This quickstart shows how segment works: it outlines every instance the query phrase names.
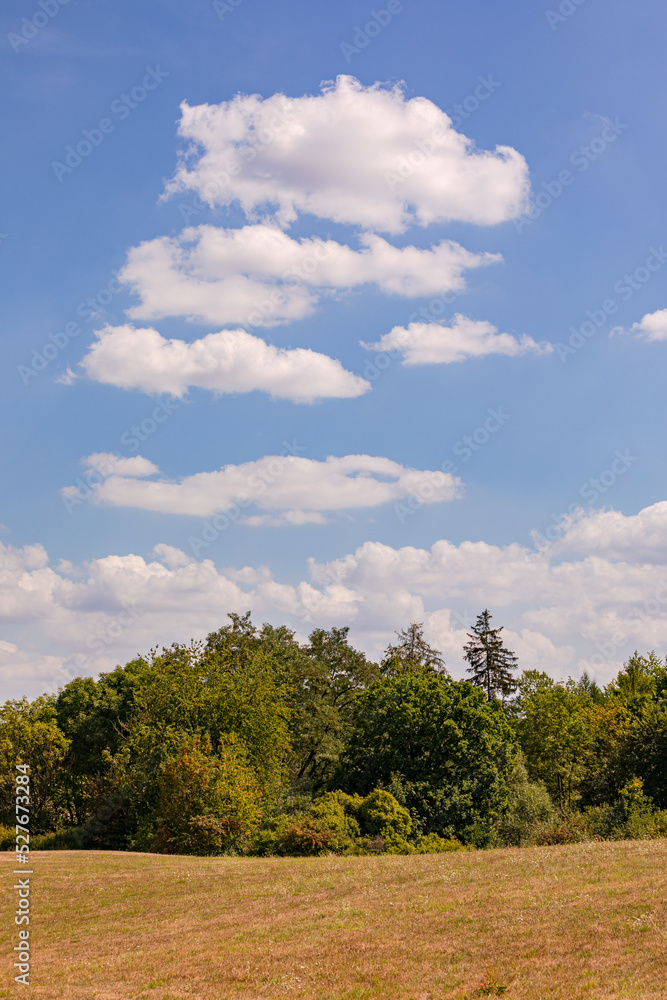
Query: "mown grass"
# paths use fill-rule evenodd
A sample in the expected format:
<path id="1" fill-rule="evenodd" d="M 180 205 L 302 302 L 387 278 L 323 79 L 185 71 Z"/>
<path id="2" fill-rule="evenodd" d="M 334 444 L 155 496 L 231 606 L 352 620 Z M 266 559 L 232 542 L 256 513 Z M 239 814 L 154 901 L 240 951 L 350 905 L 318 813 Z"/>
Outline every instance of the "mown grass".
<path id="1" fill-rule="evenodd" d="M 329 857 L 313 859 L 208 859 L 100 852 L 36 852 L 32 857 L 32 939 L 34 947 L 32 996 L 54 1000 L 128 1000 L 139 997 L 154 1000 L 262 1000 L 286 996 L 322 1000 L 438 1000 L 500 994 L 518 1000 L 650 1000 L 667 997 L 667 840 L 604 843 L 421 856 Z M 26 996 L 27 988 L 13 983 L 13 855 L 5 855 L 0 929 L 4 952 L 0 996 Z"/>

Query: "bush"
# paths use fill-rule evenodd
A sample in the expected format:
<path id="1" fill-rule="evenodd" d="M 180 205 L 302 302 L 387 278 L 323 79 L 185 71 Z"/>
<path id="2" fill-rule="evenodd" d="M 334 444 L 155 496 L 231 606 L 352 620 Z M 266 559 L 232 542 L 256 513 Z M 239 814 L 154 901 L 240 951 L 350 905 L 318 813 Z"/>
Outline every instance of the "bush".
<path id="1" fill-rule="evenodd" d="M 583 815 L 579 813 L 571 813 L 556 822 L 539 827 L 534 834 L 533 843 L 538 846 L 556 845 L 578 843 L 591 839 L 590 831 Z"/>
<path id="2" fill-rule="evenodd" d="M 616 840 L 621 839 L 650 839 L 667 836 L 667 810 L 658 810 L 654 808 L 652 798 L 644 794 L 642 778 L 632 778 L 620 791 L 617 802 L 612 805 L 603 805 L 587 809 L 584 815 L 589 829 L 593 835 L 600 838 Z"/>
<path id="3" fill-rule="evenodd" d="M 418 854 L 424 854 L 443 853 L 472 849 L 462 843 L 455 837 L 444 838 L 434 833 L 420 837 L 415 843 L 414 848 L 414 852 Z"/>
<path id="4" fill-rule="evenodd" d="M 361 832 L 360 826 L 356 817 L 363 802 L 361 796 L 351 796 L 339 791 L 327 793 L 316 799 L 309 811 L 309 816 L 320 822 L 335 835 L 332 841 L 332 849 L 338 852 L 344 852 L 352 849 Z"/>
<path id="5" fill-rule="evenodd" d="M 392 837 L 405 838 L 412 830 L 412 820 L 409 812 L 398 803 L 394 796 L 385 790 L 376 789 L 364 798 L 359 808 L 359 815 L 364 832 L 369 836 Z"/>
<path id="6" fill-rule="evenodd" d="M 413 827 L 410 815 L 389 792 L 377 789 L 364 798 L 339 791 L 327 792 L 315 800 L 308 811 L 277 816 L 265 823 L 254 844 L 254 853 L 302 856 L 333 852 L 341 854 L 387 853 L 398 854 L 414 853 L 415 847 L 405 839 Z"/>
<path id="7" fill-rule="evenodd" d="M 531 843 L 536 835 L 544 828 L 552 825 L 554 816 L 554 806 L 543 782 L 530 782 L 526 768 L 520 756 L 509 778 L 509 802 L 507 810 L 497 823 L 496 838 L 499 846 L 521 846 Z"/>
<path id="8" fill-rule="evenodd" d="M 255 839 L 254 852 L 263 855 L 296 856 L 313 856 L 334 851 L 337 843 L 337 833 L 321 820 L 308 815 L 296 816 L 282 815 L 268 823 Z"/>

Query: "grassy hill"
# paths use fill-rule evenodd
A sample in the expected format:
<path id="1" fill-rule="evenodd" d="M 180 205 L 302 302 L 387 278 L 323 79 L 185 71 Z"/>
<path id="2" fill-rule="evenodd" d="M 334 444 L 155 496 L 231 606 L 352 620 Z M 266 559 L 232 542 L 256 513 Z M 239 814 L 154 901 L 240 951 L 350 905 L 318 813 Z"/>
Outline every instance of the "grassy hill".
<path id="1" fill-rule="evenodd" d="M 53 1000 L 127 1000 L 140 997 L 156 1000 L 260 1000 L 283 997 L 323 1000 L 434 1000 L 476 997 L 483 982 L 506 986 L 509 1000 L 667 998 L 667 840 L 657 840 L 416 856 L 298 859 L 214 859 L 97 852 L 35 852 L 32 857 L 32 939 L 34 947 L 32 996 Z M 1 926 L 3 956 L 0 997 L 26 996 L 25 987 L 13 983 L 11 970 L 14 923 L 13 855 L 4 856 Z"/>

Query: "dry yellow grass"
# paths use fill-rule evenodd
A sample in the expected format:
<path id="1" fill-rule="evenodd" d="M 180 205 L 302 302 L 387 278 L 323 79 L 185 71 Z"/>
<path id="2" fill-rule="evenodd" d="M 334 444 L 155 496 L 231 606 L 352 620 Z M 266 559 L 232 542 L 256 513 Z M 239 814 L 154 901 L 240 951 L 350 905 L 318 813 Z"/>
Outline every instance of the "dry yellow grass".
<path id="1" fill-rule="evenodd" d="M 53 1000 L 128 1000 L 140 997 L 155 1000 L 261 1000 L 288 996 L 321 1000 L 440 1000 L 475 996 L 487 970 L 495 971 L 510 1000 L 599 1000 L 667 998 L 667 941 L 666 924 L 667 840 L 404 857 L 292 859 L 207 859 L 98 852 L 33 853 L 33 996 Z M 0 997 L 26 996 L 26 988 L 12 982 L 13 910 L 13 856 L 6 854 L 0 927 L 4 953 Z"/>

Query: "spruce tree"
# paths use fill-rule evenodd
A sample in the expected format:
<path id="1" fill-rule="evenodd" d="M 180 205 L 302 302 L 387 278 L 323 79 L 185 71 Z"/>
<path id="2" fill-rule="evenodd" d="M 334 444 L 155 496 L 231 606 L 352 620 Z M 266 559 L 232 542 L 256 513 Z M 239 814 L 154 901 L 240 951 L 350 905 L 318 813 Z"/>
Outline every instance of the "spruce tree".
<path id="1" fill-rule="evenodd" d="M 516 656 L 504 647 L 501 636 L 502 627 L 494 629 L 490 626 L 491 615 L 486 608 L 478 617 L 476 622 L 468 636 L 471 641 L 464 646 L 464 657 L 470 664 L 466 671 L 471 675 L 470 682 L 484 689 L 489 702 L 495 695 L 500 695 L 503 702 L 516 690 L 517 684 L 512 675 L 517 666 L 518 660 Z"/>

